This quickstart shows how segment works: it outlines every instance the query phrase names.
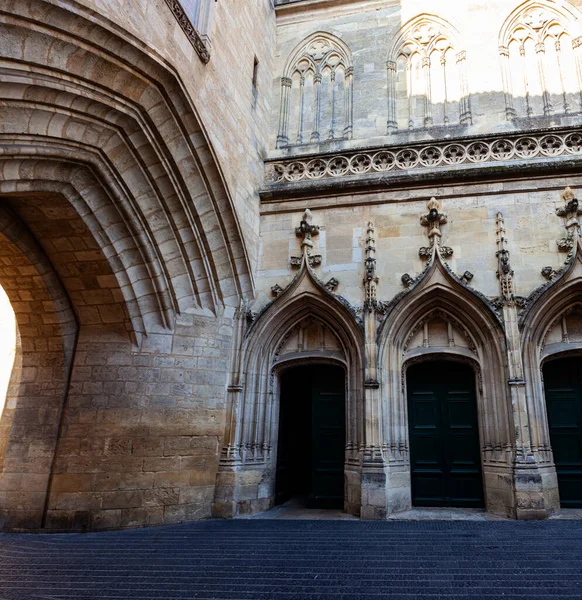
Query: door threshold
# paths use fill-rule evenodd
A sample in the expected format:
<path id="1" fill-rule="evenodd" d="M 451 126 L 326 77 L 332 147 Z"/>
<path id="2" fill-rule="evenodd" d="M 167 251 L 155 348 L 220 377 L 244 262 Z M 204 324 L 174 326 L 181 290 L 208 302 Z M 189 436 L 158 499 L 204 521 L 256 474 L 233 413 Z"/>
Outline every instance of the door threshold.
<path id="1" fill-rule="evenodd" d="M 445 521 L 457 521 L 461 520 L 470 521 L 496 521 L 511 520 L 507 517 L 500 515 L 489 513 L 484 509 L 470 508 L 429 507 L 416 507 L 409 510 L 389 515 L 388 520 L 428 521 L 434 520 Z"/>
<path id="2" fill-rule="evenodd" d="M 266 512 L 250 515 L 240 515 L 235 518 L 240 519 L 265 519 L 270 520 L 274 519 L 283 520 L 359 520 L 358 517 L 345 513 L 340 509 L 329 509 L 309 508 L 305 507 L 303 503 L 295 498 L 293 498 L 283 504 L 274 507 Z"/>

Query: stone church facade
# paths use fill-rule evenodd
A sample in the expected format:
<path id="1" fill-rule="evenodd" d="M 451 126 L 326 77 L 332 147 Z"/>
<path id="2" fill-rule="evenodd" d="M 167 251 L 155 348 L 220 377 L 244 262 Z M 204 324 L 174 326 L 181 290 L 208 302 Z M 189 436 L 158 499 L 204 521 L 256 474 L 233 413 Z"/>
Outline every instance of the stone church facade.
<path id="1" fill-rule="evenodd" d="M 17 320 L 15 357 L 0 423 L 0 522 L 5 530 L 92 530 L 155 525 L 262 512 L 296 494 L 319 506 L 335 504 L 364 519 L 383 519 L 417 505 L 475 507 L 516 519 L 544 519 L 562 508 L 582 506 L 582 244 L 577 193 L 582 187 L 582 0 L 441 0 L 196 0 L 0 0 L 0 280 Z"/>

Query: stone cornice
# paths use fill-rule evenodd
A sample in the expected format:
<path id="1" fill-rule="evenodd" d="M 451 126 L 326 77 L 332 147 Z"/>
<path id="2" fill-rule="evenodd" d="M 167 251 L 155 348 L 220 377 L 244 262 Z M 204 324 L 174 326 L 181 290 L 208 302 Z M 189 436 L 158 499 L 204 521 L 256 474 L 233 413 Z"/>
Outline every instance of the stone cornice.
<path id="1" fill-rule="evenodd" d="M 166 2 L 185 34 L 197 53 L 201 61 L 206 64 L 210 59 L 210 54 L 206 45 L 198 33 L 178 0 L 166 0 Z"/>
<path id="2" fill-rule="evenodd" d="M 478 170 L 497 170 L 501 167 L 522 169 L 537 166 L 556 158 L 569 159 L 577 162 L 582 154 L 582 132 L 575 128 L 468 138 L 349 150 L 343 152 L 312 155 L 265 161 L 265 183 L 261 195 L 293 193 L 316 186 L 322 189 L 391 183 L 417 176 L 421 179 L 431 176 L 447 177 L 469 169 Z"/>

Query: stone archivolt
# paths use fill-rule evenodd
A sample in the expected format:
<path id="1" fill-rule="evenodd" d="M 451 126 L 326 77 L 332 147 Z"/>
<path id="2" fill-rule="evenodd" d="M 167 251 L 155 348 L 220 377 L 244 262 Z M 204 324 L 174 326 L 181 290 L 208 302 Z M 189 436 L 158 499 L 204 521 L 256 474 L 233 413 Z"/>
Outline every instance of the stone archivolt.
<path id="1" fill-rule="evenodd" d="M 459 140 L 455 142 L 439 142 L 378 148 L 364 151 L 360 150 L 331 155 L 320 155 L 315 158 L 294 158 L 285 160 L 267 161 L 266 166 L 265 180 L 267 184 L 277 184 L 345 177 L 364 176 L 381 173 L 385 175 L 402 171 L 434 169 L 450 169 L 457 166 L 472 166 L 498 162 L 531 161 L 539 159 L 582 155 L 582 135 L 578 129 L 569 129 L 546 134 L 535 133 L 471 140 Z"/>

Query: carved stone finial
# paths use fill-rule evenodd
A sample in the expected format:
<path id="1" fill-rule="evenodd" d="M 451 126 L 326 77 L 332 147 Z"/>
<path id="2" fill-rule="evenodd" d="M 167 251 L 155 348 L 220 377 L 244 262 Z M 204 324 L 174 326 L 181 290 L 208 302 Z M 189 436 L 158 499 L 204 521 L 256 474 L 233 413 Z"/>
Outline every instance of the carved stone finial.
<path id="1" fill-rule="evenodd" d="M 370 309 L 376 306 L 377 300 L 377 285 L 379 280 L 376 274 L 376 262 L 375 229 L 372 222 L 368 222 L 367 227 L 366 245 L 365 272 L 364 282 L 365 290 L 365 305 Z"/>
<path id="2" fill-rule="evenodd" d="M 498 267 L 497 274 L 500 284 L 501 298 L 506 302 L 511 302 L 514 294 L 513 279 L 514 272 L 511 268 L 510 261 L 510 254 L 507 248 L 507 240 L 503 214 L 499 211 L 496 216 L 497 251 L 496 256 L 498 260 Z"/>
<path id="3" fill-rule="evenodd" d="M 577 239 L 580 234 L 580 226 L 578 218 L 582 213 L 582 208 L 580 208 L 579 202 L 574 192 L 570 187 L 566 187 L 560 198 L 566 203 L 563 207 L 556 208 L 556 214 L 565 219 L 566 236 L 556 241 L 559 251 L 568 253 L 567 261 L 571 256 L 571 254 L 576 245 Z"/>
<path id="4" fill-rule="evenodd" d="M 312 224 L 313 218 L 312 212 L 306 208 L 299 226 L 295 228 L 296 237 L 297 236 L 302 238 L 301 245 L 302 253 L 308 263 L 311 267 L 320 265 L 322 259 L 321 255 L 312 255 L 311 250 L 313 247 L 313 242 L 312 237 L 319 234 L 319 226 Z M 292 256 L 290 260 L 291 266 L 298 267 L 302 264 L 302 257 Z"/>
<path id="5" fill-rule="evenodd" d="M 442 233 L 439 227 L 447 223 L 447 216 L 439 211 L 441 207 L 439 201 L 434 197 L 427 203 L 428 214 L 421 216 L 420 221 L 421 225 L 428 228 L 428 236 L 430 243 L 430 247 L 422 247 L 419 251 L 419 256 L 425 259 L 430 258 L 435 247 L 440 248 Z M 453 255 L 452 249 L 448 247 L 441 247 L 441 253 L 446 257 Z"/>
<path id="6" fill-rule="evenodd" d="M 302 249 L 311 248 L 313 247 L 312 236 L 319 235 L 319 226 L 312 224 L 313 218 L 312 212 L 308 209 L 306 209 L 299 226 L 295 230 L 297 236 L 302 238 L 302 242 L 301 245 Z"/>

